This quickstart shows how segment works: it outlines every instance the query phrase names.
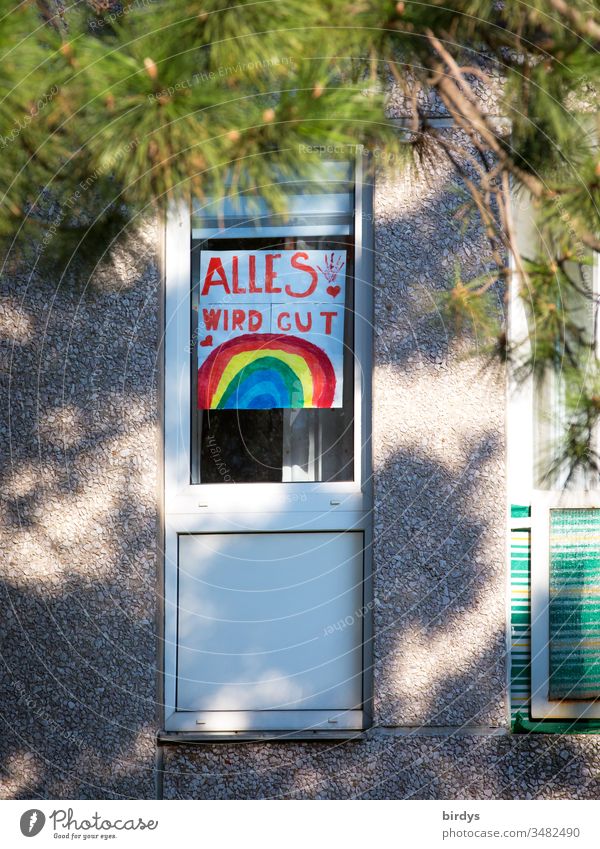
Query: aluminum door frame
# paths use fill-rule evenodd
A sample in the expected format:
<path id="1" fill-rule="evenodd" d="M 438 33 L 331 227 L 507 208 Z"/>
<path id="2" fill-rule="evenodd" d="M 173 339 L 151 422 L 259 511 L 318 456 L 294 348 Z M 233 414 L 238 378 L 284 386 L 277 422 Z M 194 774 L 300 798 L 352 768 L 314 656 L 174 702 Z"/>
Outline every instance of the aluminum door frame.
<path id="1" fill-rule="evenodd" d="M 177 540 L 179 534 L 204 533 L 291 531 L 362 531 L 364 538 L 363 583 L 363 709 L 338 716 L 334 727 L 327 717 L 311 717 L 309 710 L 247 712 L 243 732 L 279 731 L 306 732 L 317 738 L 320 731 L 330 737 L 333 732 L 362 731 L 372 723 L 372 463 L 371 450 L 373 305 L 373 185 L 365 176 L 366 157 L 360 151 L 355 164 L 354 255 L 355 316 L 354 349 L 354 480 L 346 482 L 292 482 L 244 484 L 192 484 L 190 472 L 191 444 L 191 240 L 191 212 L 188 201 L 173 201 L 168 208 L 165 228 L 163 374 L 163 479 L 161 607 L 159 613 L 159 677 L 160 725 L 165 732 L 182 733 L 182 739 L 199 739 L 207 735 L 198 731 L 195 714 L 176 710 L 175 694 L 177 643 Z M 226 721 L 222 731 L 236 733 Z"/>

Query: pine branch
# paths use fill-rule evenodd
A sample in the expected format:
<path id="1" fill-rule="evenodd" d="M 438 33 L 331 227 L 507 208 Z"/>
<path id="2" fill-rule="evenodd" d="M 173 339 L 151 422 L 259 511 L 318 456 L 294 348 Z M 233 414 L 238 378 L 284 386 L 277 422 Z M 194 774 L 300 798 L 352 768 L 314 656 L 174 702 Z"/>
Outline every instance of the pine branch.
<path id="1" fill-rule="evenodd" d="M 549 0 L 552 7 L 561 15 L 569 20 L 574 26 L 577 32 L 584 37 L 590 37 L 600 43 L 600 26 L 593 19 L 582 14 L 565 0 Z"/>

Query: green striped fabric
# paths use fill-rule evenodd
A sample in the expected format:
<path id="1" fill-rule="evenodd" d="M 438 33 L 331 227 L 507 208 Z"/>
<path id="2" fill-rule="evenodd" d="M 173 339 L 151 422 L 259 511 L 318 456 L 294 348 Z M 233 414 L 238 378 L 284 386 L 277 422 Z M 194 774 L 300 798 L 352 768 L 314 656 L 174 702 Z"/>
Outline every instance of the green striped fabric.
<path id="1" fill-rule="evenodd" d="M 526 526 L 520 529 L 511 531 L 511 631 L 510 676 L 511 727 L 514 733 L 554 733 L 558 734 L 573 733 L 600 734 L 600 720 L 568 720 L 564 721 L 532 720 L 530 710 L 530 669 L 531 657 L 530 602 L 531 540 L 530 531 Z M 528 519 L 530 515 L 529 506 L 511 505 L 511 519 Z"/>
<path id="2" fill-rule="evenodd" d="M 550 631 L 550 699 L 592 699 L 600 697 L 600 509 L 582 508 L 563 508 L 550 511 L 550 596 L 549 609 Z"/>
<path id="3" fill-rule="evenodd" d="M 524 528 L 511 531 L 511 628 L 510 689 L 511 715 L 513 727 L 519 718 L 528 718 L 530 699 L 530 656 L 531 652 L 530 617 L 530 529 Z M 511 509 L 511 518 L 529 518 L 530 512 L 528 507 L 513 505 Z"/>

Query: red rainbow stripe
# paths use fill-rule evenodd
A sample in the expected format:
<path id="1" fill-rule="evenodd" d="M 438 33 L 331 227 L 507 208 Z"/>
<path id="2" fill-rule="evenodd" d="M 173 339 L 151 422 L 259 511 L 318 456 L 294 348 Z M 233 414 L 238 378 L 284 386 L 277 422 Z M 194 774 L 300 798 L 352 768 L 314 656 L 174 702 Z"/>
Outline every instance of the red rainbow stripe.
<path id="1" fill-rule="evenodd" d="M 213 397 L 217 389 L 222 375 L 227 365 L 233 356 L 250 351 L 280 350 L 301 356 L 308 365 L 313 381 L 313 407 L 326 408 L 331 407 L 334 399 L 336 384 L 335 372 L 329 358 L 324 351 L 313 343 L 301 338 L 269 333 L 252 333 L 239 336 L 224 342 L 214 349 L 199 369 L 198 374 L 198 409 L 209 409 Z"/>

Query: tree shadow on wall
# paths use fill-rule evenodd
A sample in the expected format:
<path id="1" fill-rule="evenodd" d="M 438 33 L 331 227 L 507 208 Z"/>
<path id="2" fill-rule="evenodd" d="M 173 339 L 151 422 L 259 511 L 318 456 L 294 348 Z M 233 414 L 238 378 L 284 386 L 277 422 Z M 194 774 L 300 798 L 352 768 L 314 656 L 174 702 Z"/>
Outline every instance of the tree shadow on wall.
<path id="1" fill-rule="evenodd" d="M 6 798 L 151 798 L 154 794 L 156 644 L 154 630 L 158 559 L 157 472 L 158 440 L 158 279 L 151 255 L 131 248 L 100 274 L 94 290 L 81 290 L 20 273 L 5 280 L 0 314 L 6 416 L 1 431 L 2 542 L 0 715 L 2 719 L 0 795 Z M 440 429 L 424 441 L 419 435 L 421 409 L 403 421 L 379 399 L 373 416 L 386 424 L 376 462 L 375 728 L 362 741 L 341 743 L 269 744 L 169 748 L 166 757 L 166 795 L 184 798 L 463 798 L 597 795 L 596 741 L 579 737 L 495 737 L 475 733 L 480 726 L 502 726 L 506 721 L 504 539 L 503 453 L 500 433 L 484 429 L 463 441 L 451 433 L 452 408 L 445 418 L 447 444 Z M 421 276 L 447 275 L 449 264 L 431 247 L 428 270 L 396 264 L 385 272 L 386 286 L 377 292 L 379 310 L 387 315 L 376 344 L 376 362 L 393 373 L 439 380 L 422 390 L 423 405 L 449 379 L 449 399 L 458 385 L 447 368 L 448 343 L 443 325 L 432 331 L 402 311 L 402 291 Z M 380 258 L 400 239 L 417 239 L 421 223 L 401 214 L 378 247 Z M 451 736 L 435 736 L 438 726 L 456 726 Z M 401 735 L 392 726 L 415 726 Z M 418 391 L 410 381 L 398 391 Z"/>
<path id="2" fill-rule="evenodd" d="M 3 460 L 0 471 L 3 500 L 2 536 L 3 562 L 1 636 L 0 715 L 2 719 L 0 795 L 6 798 L 84 798 L 153 797 L 156 720 L 156 660 L 154 619 L 158 554 L 156 464 L 158 445 L 157 357 L 158 341 L 158 277 L 153 256 L 143 238 L 127 251 L 123 250 L 100 272 L 94 288 L 59 285 L 24 273 L 5 279 L 0 310 L 5 414 L 0 435 Z"/>

